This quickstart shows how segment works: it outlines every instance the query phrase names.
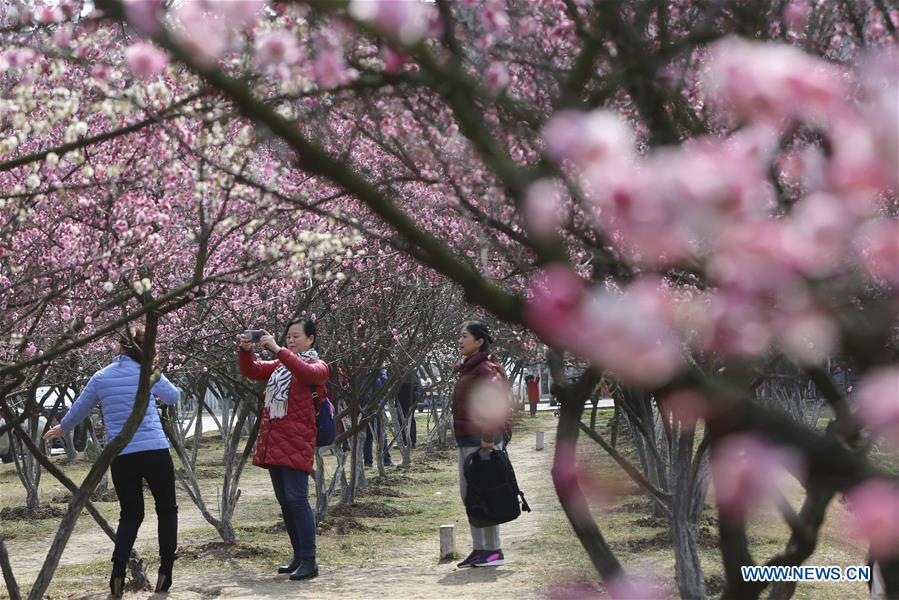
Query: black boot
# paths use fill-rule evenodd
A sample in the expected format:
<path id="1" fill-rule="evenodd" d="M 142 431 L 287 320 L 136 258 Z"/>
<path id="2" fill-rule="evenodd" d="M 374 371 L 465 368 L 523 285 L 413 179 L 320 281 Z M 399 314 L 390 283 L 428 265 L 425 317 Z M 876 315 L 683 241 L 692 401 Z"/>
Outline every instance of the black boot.
<path id="1" fill-rule="evenodd" d="M 278 567 L 278 574 L 284 574 L 291 573 L 297 569 L 300 565 L 302 561 L 298 558 L 294 557 L 292 561 L 288 564 L 283 565 Z"/>
<path id="2" fill-rule="evenodd" d="M 155 593 L 166 592 L 170 589 L 173 580 L 172 575 L 174 560 L 163 560 L 159 568 L 157 581 L 155 589 Z"/>
<path id="3" fill-rule="evenodd" d="M 109 584 L 110 586 L 110 592 L 113 597 L 118 598 L 123 595 L 124 584 L 127 562 L 113 559 L 113 566 Z"/>
<path id="4" fill-rule="evenodd" d="M 318 567 L 314 558 L 309 559 L 302 559 L 299 565 L 291 574 L 289 578 L 292 580 L 305 580 L 313 578 L 318 575 Z"/>

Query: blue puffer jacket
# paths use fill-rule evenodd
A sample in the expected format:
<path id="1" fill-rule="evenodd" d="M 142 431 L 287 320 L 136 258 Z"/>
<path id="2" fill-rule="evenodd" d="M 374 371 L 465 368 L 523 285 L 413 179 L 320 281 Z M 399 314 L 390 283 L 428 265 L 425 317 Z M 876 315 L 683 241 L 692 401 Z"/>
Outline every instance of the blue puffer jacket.
<path id="1" fill-rule="evenodd" d="M 106 430 L 107 443 L 119 434 L 133 408 L 139 380 L 140 364 L 129 356 L 117 355 L 110 365 L 96 372 L 60 424 L 66 432 L 70 431 L 87 416 L 97 403 L 101 401 Z M 157 411 L 151 401 L 141 424 L 128 445 L 121 451 L 120 455 L 149 450 L 168 449 L 169 445 L 161 425 Z M 164 375 L 153 387 L 151 393 L 167 404 L 174 404 L 181 394 Z"/>

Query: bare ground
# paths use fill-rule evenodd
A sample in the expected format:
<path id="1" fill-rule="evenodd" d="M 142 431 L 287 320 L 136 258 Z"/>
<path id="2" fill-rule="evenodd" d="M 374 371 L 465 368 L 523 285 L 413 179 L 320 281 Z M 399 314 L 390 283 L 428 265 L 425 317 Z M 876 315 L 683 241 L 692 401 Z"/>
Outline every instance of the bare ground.
<path id="1" fill-rule="evenodd" d="M 555 432 L 546 431 L 546 450 L 534 451 L 533 434 L 523 434 L 513 442 L 510 452 L 520 485 L 534 511 L 501 528 L 507 564 L 498 568 L 478 569 L 457 569 L 454 561 L 438 562 L 438 525 L 455 522 L 457 552 L 463 556 L 470 550 L 470 537 L 461 499 L 456 502 L 456 510 L 441 523 L 433 523 L 433 536 L 412 540 L 383 555 L 358 557 L 358 562 L 350 566 L 330 567 L 327 563 L 320 564 L 320 577 L 306 582 L 293 582 L 273 572 L 279 563 L 274 556 L 268 568 L 254 562 L 235 560 L 251 554 L 264 554 L 264 548 L 223 550 L 210 543 L 195 543 L 182 537 L 179 553 L 186 558 L 176 565 L 174 587 L 167 595 L 152 594 L 147 591 L 128 591 L 125 598 L 275 598 L 324 597 L 335 593 L 350 598 L 481 598 L 488 597 L 543 598 L 547 592 L 529 566 L 547 560 L 547 550 L 530 543 L 551 513 L 561 511 L 554 494 L 549 474 Z M 88 515 L 84 514 L 62 557 L 61 568 L 107 560 L 111 552 L 111 542 L 99 531 Z M 15 573 L 25 588 L 33 581 L 45 557 L 50 540 L 10 539 L 8 545 Z M 205 528 L 214 533 L 187 498 L 179 499 L 181 532 Z M 151 561 L 156 524 L 150 500 L 137 546 Z M 257 478 L 248 486 L 249 478 L 242 483 L 243 494 L 240 504 L 245 508 L 259 498 L 271 499 L 271 491 L 265 479 Z M 68 599 L 106 599 L 106 580 L 97 581 L 97 592 L 65 594 Z M 201 573 L 186 562 L 196 558 L 213 559 L 204 562 Z M 445 491 L 459 496 L 457 488 Z M 239 515 L 234 524 L 241 526 Z M 148 569 L 151 580 L 156 576 Z"/>

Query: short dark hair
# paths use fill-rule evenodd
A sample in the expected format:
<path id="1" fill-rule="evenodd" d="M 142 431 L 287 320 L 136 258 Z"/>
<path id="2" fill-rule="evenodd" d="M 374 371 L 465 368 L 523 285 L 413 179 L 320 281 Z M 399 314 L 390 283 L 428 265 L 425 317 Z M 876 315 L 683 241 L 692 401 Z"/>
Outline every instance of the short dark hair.
<path id="1" fill-rule="evenodd" d="M 494 340 L 487 325 L 481 321 L 476 320 L 472 320 L 464 323 L 464 328 L 477 340 L 484 340 L 484 342 L 479 351 L 488 352 L 490 347 Z"/>
<path id="2" fill-rule="evenodd" d="M 290 321 L 285 328 L 285 338 L 290 327 L 297 324 L 301 324 L 303 328 L 304 334 L 308 337 L 313 337 L 313 347 L 317 339 L 317 329 L 315 321 L 310 316 L 302 316 Z"/>

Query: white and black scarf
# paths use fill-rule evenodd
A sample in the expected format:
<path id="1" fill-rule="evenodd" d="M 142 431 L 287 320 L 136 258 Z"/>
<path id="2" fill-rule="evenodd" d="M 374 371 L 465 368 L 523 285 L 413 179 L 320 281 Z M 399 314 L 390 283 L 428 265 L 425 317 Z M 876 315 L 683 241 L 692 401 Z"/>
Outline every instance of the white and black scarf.
<path id="1" fill-rule="evenodd" d="M 288 397 L 289 389 L 292 378 L 292 374 L 283 363 L 271 374 L 266 386 L 264 400 L 270 419 L 279 419 L 286 416 L 288 408 Z M 318 353 L 313 349 L 297 354 L 297 356 L 304 360 L 318 359 Z"/>

